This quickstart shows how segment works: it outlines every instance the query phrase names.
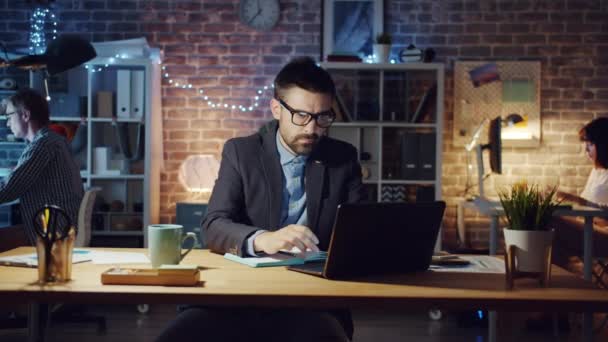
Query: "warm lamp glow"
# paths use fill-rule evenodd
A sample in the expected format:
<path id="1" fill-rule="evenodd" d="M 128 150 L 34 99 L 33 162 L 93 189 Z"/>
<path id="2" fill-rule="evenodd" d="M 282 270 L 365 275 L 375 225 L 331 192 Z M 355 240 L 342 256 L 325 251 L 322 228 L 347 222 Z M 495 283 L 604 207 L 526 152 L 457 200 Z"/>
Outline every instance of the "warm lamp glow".
<path id="1" fill-rule="evenodd" d="M 217 178 L 219 167 L 219 163 L 213 155 L 206 154 L 189 156 L 181 165 L 179 171 L 178 178 L 181 184 L 190 192 L 211 192 Z"/>

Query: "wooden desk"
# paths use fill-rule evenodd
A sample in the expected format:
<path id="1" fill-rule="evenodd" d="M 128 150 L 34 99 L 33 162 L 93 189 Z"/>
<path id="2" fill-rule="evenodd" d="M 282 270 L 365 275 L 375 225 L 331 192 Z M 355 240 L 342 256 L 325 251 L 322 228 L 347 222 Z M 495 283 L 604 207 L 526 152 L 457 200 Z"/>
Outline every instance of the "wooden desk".
<path id="1" fill-rule="evenodd" d="M 182 303 L 229 306 L 260 306 L 323 308 L 339 307 L 362 308 L 421 308 L 462 309 L 469 308 L 511 311 L 605 311 L 608 306 L 608 292 L 594 288 L 588 283 L 555 266 L 550 288 L 538 288 L 535 282 L 519 282 L 515 290 L 505 290 L 505 275 L 426 272 L 417 274 L 376 277 L 347 281 L 332 281 L 286 270 L 282 267 L 256 269 L 228 261 L 221 256 L 205 250 L 193 250 L 182 263 L 197 264 L 202 267 L 201 282 L 197 287 L 134 286 L 101 285 L 100 274 L 111 266 L 88 263 L 74 264 L 73 269 L 73 280 L 65 284 L 51 285 L 37 285 L 37 269 L 0 266 L 0 301 L 7 303 L 52 303 L 56 302 L 137 304 L 144 303 Z M 0 254 L 0 256 L 33 252 L 31 248 L 20 248 Z M 121 251 L 146 251 L 142 249 L 121 249 Z"/>

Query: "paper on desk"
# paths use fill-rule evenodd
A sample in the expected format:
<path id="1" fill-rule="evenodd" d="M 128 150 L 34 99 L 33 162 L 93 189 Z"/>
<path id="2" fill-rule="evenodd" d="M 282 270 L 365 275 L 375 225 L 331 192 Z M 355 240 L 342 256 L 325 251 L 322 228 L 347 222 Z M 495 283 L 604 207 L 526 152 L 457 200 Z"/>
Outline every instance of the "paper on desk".
<path id="1" fill-rule="evenodd" d="M 3 257 L 0 257 L 0 265 L 10 266 L 25 267 L 30 267 L 35 268 L 38 264 L 38 258 L 36 253 L 31 253 L 27 254 L 23 254 Z M 91 259 L 91 252 L 87 250 L 78 249 L 74 249 L 72 256 L 72 263 L 78 263 L 92 260 Z"/>
<path id="2" fill-rule="evenodd" d="M 504 260 L 493 256 L 479 255 L 473 256 L 458 256 L 462 259 L 468 260 L 471 264 L 464 266 L 441 266 L 431 265 L 429 269 L 436 272 L 453 272 L 476 273 L 488 273 L 505 274 L 505 269 Z"/>
<path id="3" fill-rule="evenodd" d="M 146 255 L 142 253 L 128 252 L 119 252 L 97 251 L 93 251 L 92 254 L 92 262 L 95 264 L 129 264 L 146 263 L 150 263 L 150 261 Z"/>

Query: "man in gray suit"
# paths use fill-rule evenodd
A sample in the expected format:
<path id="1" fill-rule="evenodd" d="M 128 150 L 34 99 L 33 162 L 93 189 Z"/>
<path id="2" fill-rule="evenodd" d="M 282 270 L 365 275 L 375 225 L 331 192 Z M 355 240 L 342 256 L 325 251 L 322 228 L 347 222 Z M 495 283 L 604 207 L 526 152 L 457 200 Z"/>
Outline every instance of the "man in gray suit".
<path id="1" fill-rule="evenodd" d="M 232 139 L 225 144 L 218 178 L 209 202 L 207 215 L 202 224 L 204 239 L 211 250 L 220 253 L 228 252 L 241 256 L 255 256 L 275 253 L 282 249 L 327 250 L 337 206 L 341 203 L 362 201 L 364 195 L 356 149 L 352 145 L 326 137 L 326 131 L 336 118 L 331 106 L 335 96 L 335 86 L 329 74 L 309 58 L 298 58 L 285 65 L 275 79 L 275 93 L 270 105 L 274 120 L 251 136 Z M 204 335 L 227 340 L 244 340 L 271 339 L 311 341 L 323 340 L 342 341 L 352 338 L 353 329 L 350 314 L 347 310 L 318 311 L 285 309 L 227 309 L 190 307 L 161 336 L 162 340 L 189 337 L 188 329 L 200 329 L 200 324 L 205 324 Z"/>

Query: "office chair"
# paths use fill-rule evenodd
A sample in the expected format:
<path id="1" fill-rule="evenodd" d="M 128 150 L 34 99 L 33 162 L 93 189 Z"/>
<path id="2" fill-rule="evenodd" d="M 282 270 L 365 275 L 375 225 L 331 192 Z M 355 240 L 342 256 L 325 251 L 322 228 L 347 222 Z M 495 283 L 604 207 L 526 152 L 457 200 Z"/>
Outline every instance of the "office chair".
<path id="1" fill-rule="evenodd" d="M 92 187 L 86 191 L 84 195 L 79 209 L 78 220 L 78 232 L 75 243 L 75 247 L 85 247 L 90 246 L 92 225 L 92 217 L 93 207 L 97 194 L 102 188 L 96 187 Z"/>
<path id="2" fill-rule="evenodd" d="M 106 330 L 106 320 L 104 316 L 91 315 L 87 313 L 85 305 L 69 305 L 59 304 L 52 308 L 51 319 L 52 323 L 97 323 L 97 333 L 104 334 Z M 101 188 L 97 187 L 92 187 L 86 191 L 81 202 L 78 215 L 78 231 L 75 243 L 75 247 L 86 247 L 90 245 L 91 238 L 93 205 L 96 197 Z"/>

